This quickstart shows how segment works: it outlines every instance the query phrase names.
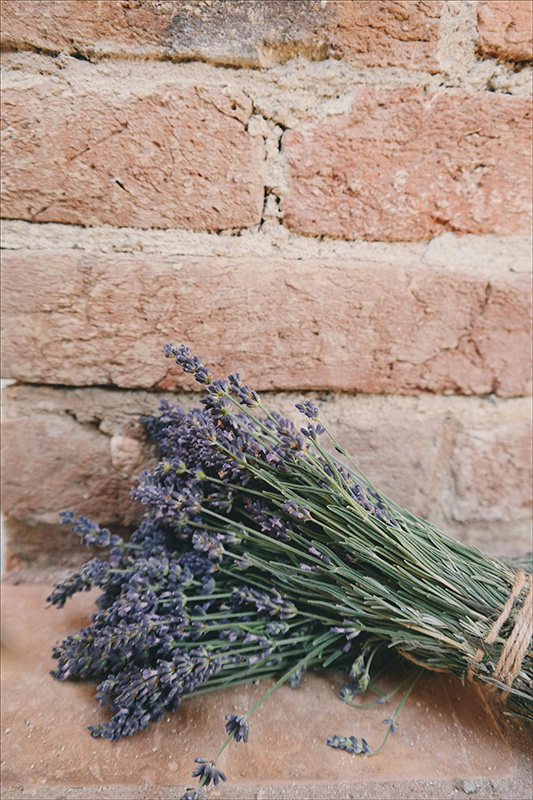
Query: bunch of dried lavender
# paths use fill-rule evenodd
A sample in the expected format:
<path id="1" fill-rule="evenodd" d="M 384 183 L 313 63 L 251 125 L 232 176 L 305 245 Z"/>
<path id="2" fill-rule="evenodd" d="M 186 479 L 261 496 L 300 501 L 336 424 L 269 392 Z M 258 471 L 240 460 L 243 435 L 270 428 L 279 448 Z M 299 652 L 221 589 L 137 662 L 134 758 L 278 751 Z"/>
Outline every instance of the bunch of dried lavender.
<path id="1" fill-rule="evenodd" d="M 104 591 L 90 626 L 56 647 L 56 677 L 96 677 L 100 682 L 98 698 L 115 712 L 111 721 L 92 729 L 93 735 L 115 739 L 134 732 L 178 706 L 183 697 L 281 673 L 281 677 L 259 702 L 285 680 L 297 685 L 302 669 L 333 665 L 350 670 L 351 680 L 340 695 L 346 703 L 369 686 L 372 659 L 393 647 L 419 665 L 477 677 L 506 691 L 523 714 L 531 716 L 531 580 L 526 574 L 455 541 L 377 492 L 323 425 L 310 401 L 296 407 L 307 417 L 302 428 L 263 407 L 257 394 L 234 375 L 218 381 L 187 348 L 168 345 L 165 352 L 207 389 L 202 408 L 189 412 L 163 400 L 160 415 L 145 421 L 164 458 L 154 469 L 143 474 L 131 495 L 148 506 L 144 520 L 128 543 L 85 519 L 64 514 L 86 544 L 111 546 L 109 561 L 92 560 L 67 583 L 57 586 L 49 601 L 61 606 L 72 593 L 97 585 Z M 194 773 L 201 785 L 183 797 L 197 797 L 201 787 L 225 778 L 216 767 L 216 759 L 233 738 L 247 740 L 247 718 L 258 704 L 241 716 L 228 715 L 227 739 L 214 760 L 199 759 Z M 327 743 L 350 752 L 373 753 L 363 738 L 332 736 Z M 324 433 L 350 465 L 348 469 L 320 443 Z M 397 714 L 418 677 L 418 672 L 388 724 L 385 740 L 394 731 Z"/>
<path id="2" fill-rule="evenodd" d="M 304 609 L 342 619 L 341 624 L 356 626 L 396 647 L 403 655 L 424 667 L 451 671 L 463 678 L 469 675 L 498 687 L 525 716 L 533 716 L 532 654 L 531 650 L 533 591 L 532 577 L 472 547 L 461 544 L 379 493 L 320 421 L 317 408 L 309 401 L 296 407 L 307 419 L 302 429 L 264 408 L 256 392 L 243 385 L 238 375 L 217 381 L 187 347 L 167 345 L 164 352 L 207 389 L 202 417 L 189 416 L 194 446 L 206 448 L 206 468 L 218 470 L 221 496 L 241 505 L 245 518 L 233 543 L 223 550 L 233 555 L 235 565 L 249 567 L 253 574 L 270 574 L 283 593 L 297 593 Z M 213 531 L 225 534 L 227 522 L 217 510 L 205 510 Z M 323 447 L 319 437 L 326 433 L 337 452 L 349 460 L 350 471 Z M 272 539 L 272 525 L 282 524 L 282 534 Z M 142 484 L 137 495 L 142 499 Z"/>

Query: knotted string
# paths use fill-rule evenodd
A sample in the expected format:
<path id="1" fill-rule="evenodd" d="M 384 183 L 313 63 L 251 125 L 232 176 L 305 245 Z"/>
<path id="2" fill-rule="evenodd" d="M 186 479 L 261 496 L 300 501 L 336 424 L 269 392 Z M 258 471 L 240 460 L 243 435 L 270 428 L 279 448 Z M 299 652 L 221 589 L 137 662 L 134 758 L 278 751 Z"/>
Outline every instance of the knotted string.
<path id="1" fill-rule="evenodd" d="M 524 585 L 529 583 L 529 591 L 523 604 L 516 617 L 513 628 L 505 643 L 492 677 L 498 681 L 510 687 L 520 670 L 524 658 L 528 650 L 533 630 L 533 579 L 522 571 L 518 571 L 511 592 L 500 615 L 494 623 L 484 641 L 487 646 L 494 643 L 502 627 L 508 620 L 515 602 L 519 596 Z M 475 671 L 475 665 L 482 659 L 484 648 L 479 648 L 476 653 L 469 669 L 469 676 L 473 675 Z"/>
<path id="2" fill-rule="evenodd" d="M 516 617 L 513 628 L 505 644 L 493 673 L 492 678 L 510 687 L 520 671 L 523 660 L 528 651 L 533 631 L 533 578 L 522 571 L 518 571 L 511 592 L 500 615 L 493 624 L 484 641 L 484 645 L 490 645 L 494 643 L 501 629 L 509 618 L 514 605 L 521 592 L 524 585 L 529 583 L 529 591 L 523 604 Z M 419 662 L 409 653 L 399 650 L 402 656 L 418 665 L 435 672 L 448 672 L 444 668 L 429 666 Z M 469 668 L 469 677 L 473 677 L 476 671 L 476 664 L 480 662 L 486 649 L 479 647 Z"/>

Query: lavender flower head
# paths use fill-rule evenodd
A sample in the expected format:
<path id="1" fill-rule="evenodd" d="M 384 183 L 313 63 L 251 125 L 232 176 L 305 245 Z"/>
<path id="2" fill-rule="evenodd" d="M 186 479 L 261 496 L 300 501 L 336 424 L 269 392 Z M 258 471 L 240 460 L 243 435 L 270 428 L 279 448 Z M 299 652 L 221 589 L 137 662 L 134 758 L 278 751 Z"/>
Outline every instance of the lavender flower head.
<path id="1" fill-rule="evenodd" d="M 228 734 L 229 735 L 235 732 L 234 738 L 237 743 L 241 740 L 245 743 L 248 741 L 249 727 L 247 722 L 244 717 L 234 714 L 229 714 L 224 718 L 228 720 L 225 726 Z"/>
<path id="2" fill-rule="evenodd" d="M 219 785 L 220 780 L 226 781 L 226 776 L 221 770 L 217 769 L 214 763 L 203 758 L 196 758 L 194 761 L 200 765 L 195 768 L 192 774 L 192 777 L 197 777 L 204 778 L 203 785 L 208 786 L 212 781 L 215 786 Z"/>

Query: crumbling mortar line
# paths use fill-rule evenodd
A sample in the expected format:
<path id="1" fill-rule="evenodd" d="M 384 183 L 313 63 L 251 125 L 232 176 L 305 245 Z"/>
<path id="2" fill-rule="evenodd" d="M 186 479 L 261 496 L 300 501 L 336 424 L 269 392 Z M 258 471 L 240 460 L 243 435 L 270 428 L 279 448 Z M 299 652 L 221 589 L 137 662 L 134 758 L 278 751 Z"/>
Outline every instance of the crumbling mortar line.
<path id="1" fill-rule="evenodd" d="M 284 176 L 283 166 L 281 162 L 281 141 L 285 128 L 276 124 L 267 117 L 259 113 L 253 98 L 245 93 L 252 105 L 252 112 L 245 131 L 250 132 L 250 124 L 258 125 L 258 120 L 261 131 L 257 134 L 262 136 L 264 144 L 263 173 L 264 199 L 260 224 L 251 235 L 265 235 L 265 226 L 275 218 L 278 225 L 283 226 L 280 211 L 281 193 L 277 183 L 276 173 L 279 169 L 279 177 Z M 269 213 L 269 199 L 273 199 L 277 210 L 275 214 Z"/>
<path id="2" fill-rule="evenodd" d="M 447 75 L 445 71 L 434 75 L 427 72 L 394 67 L 380 67 L 358 68 L 344 62 L 330 61 L 326 75 L 316 73 L 316 65 L 324 62 L 311 62 L 281 65 L 259 71 L 242 68 L 233 70 L 231 76 L 225 74 L 225 68 L 206 65 L 209 69 L 202 71 L 202 81 L 205 85 L 220 89 L 226 86 L 230 77 L 236 87 L 248 96 L 259 96 L 268 90 L 279 91 L 279 80 L 284 77 L 284 71 L 291 74 L 290 82 L 281 89 L 286 92 L 303 91 L 309 95 L 309 102 L 299 117 L 289 124 L 282 114 L 270 114 L 256 101 L 256 111 L 274 124 L 293 127 L 307 117 L 311 109 L 317 117 L 335 116 L 338 112 L 328 112 L 327 104 L 342 96 L 349 97 L 357 86 L 369 85 L 381 88 L 420 88 L 429 92 L 446 92 L 452 89 L 463 89 L 467 91 L 489 90 L 501 94 L 530 95 L 530 84 L 526 81 L 521 89 L 519 79 L 522 74 L 531 75 L 532 68 L 526 64 L 517 71 L 517 66 L 490 59 L 481 60 L 476 58 L 464 74 Z M 64 59 L 61 73 L 68 81 L 68 59 Z M 198 76 L 191 76 L 188 80 L 196 81 Z M 166 76 L 156 76 L 154 80 L 160 80 Z M 513 82 L 519 91 L 513 92 Z M 183 77 L 188 82 L 187 70 Z M 495 85 L 503 82 L 503 88 Z M 160 65 L 165 62 L 153 62 Z M 297 79 L 292 75 L 297 72 Z M 175 65 L 179 70 L 180 64 Z"/>
<path id="3" fill-rule="evenodd" d="M 72 46 L 72 49 L 49 48 L 43 47 L 26 42 L 20 42 L 5 40 L 0 47 L 0 56 L 15 53 L 31 53 L 52 58 L 72 58 L 92 64 L 111 62 L 126 62 L 139 63 L 162 62 L 176 64 L 203 64 L 217 68 L 232 70 L 240 70 L 245 69 L 260 70 L 266 67 L 257 66 L 252 63 L 246 64 L 245 62 L 237 63 L 220 59 L 206 57 L 180 55 L 170 51 L 146 53 L 140 52 L 134 53 L 118 49 L 112 51 L 98 50 L 88 45 L 82 48 Z"/>
<path id="4" fill-rule="evenodd" d="M 365 392 L 358 389 L 349 390 L 320 387 L 310 389 L 297 386 L 287 388 L 258 390 L 261 397 L 272 398 L 289 396 L 302 397 L 315 397 L 319 395 L 320 400 L 337 397 L 360 398 L 367 401 L 372 398 L 385 400 L 389 398 L 405 400 L 419 398 L 444 399 L 449 402 L 463 401 L 474 405 L 482 401 L 501 406 L 531 400 L 531 395 L 527 394 L 507 395 L 499 396 L 492 391 L 472 393 L 463 393 L 459 391 L 449 391 L 435 390 L 413 384 L 408 391 L 392 392 Z M 134 394 L 139 393 L 151 395 L 155 397 L 184 397 L 191 399 L 200 395 L 202 391 L 201 387 L 178 386 L 172 389 L 156 387 L 169 376 L 172 366 L 168 373 L 149 387 L 145 386 L 137 386 L 127 387 L 114 384 L 63 384 L 26 381 L 15 378 L 12 383 L 3 390 L 9 396 L 9 389 L 23 388 L 31 391 L 42 389 L 60 392 L 63 391 L 90 392 L 94 390 L 102 391 L 112 394 Z M 392 363 L 412 363 L 406 360 L 397 359 Z M 39 409 L 39 413 L 56 413 L 45 409 Z M 62 413 L 70 413 L 64 409 Z M 103 416 L 99 422 L 105 421 Z"/>
<path id="5" fill-rule="evenodd" d="M 523 275 L 531 273 L 530 239 L 526 234 L 510 237 L 496 237 L 495 247 L 505 247 L 505 258 L 502 250 L 494 264 L 487 260 L 486 243 L 493 242 L 494 237 L 489 235 L 469 235 L 469 253 L 467 261 L 461 245 L 457 254 L 458 239 L 449 239 L 447 234 L 423 241 L 379 242 L 356 240 L 331 240 L 324 236 L 304 237 L 281 226 L 275 230 L 283 230 L 289 237 L 281 248 L 269 230 L 255 228 L 237 231 L 246 246 L 246 250 L 220 249 L 220 242 L 237 238 L 229 230 L 218 233 L 180 229 L 146 229 L 100 225 L 90 226 L 75 223 L 39 222 L 4 218 L 2 249 L 7 251 L 62 250 L 77 250 L 88 253 L 99 253 L 104 256 L 117 253 L 128 254 L 156 253 L 166 258 L 198 257 L 247 258 L 252 257 L 302 261 L 317 259 L 395 264 L 404 267 L 412 266 L 413 262 L 437 271 L 448 270 L 487 275 L 487 271 L 501 276 L 509 274 Z M 506 254 L 511 243 L 520 255 L 520 261 L 510 265 Z M 440 240 L 450 252 L 445 256 L 440 251 Z M 437 255 L 432 257 L 432 247 L 436 242 L 438 250 Z"/>

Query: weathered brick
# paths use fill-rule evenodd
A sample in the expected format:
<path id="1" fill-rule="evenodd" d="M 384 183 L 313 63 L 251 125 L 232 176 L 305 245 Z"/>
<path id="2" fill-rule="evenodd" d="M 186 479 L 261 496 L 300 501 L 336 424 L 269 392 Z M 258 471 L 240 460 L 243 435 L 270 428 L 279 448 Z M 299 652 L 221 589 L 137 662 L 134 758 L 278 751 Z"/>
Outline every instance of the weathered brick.
<path id="1" fill-rule="evenodd" d="M 161 354 L 165 341 L 184 342 L 192 346 L 219 376 L 239 369 L 257 389 L 306 389 L 412 394 L 424 391 L 511 396 L 530 392 L 530 285 L 528 276 L 510 272 L 478 274 L 457 270 L 429 270 L 423 264 L 405 268 L 374 263 L 184 257 L 165 257 L 49 250 L 43 258 L 37 251 L 5 251 L 3 262 L 3 366 L 5 376 L 28 382 L 173 389 L 195 384 Z"/>
<path id="2" fill-rule="evenodd" d="M 436 70 L 441 2 L 420 0 L 334 0 L 328 3 L 312 0 L 234 0 L 214 3 L 204 0 L 177 3 L 172 0 L 133 0 L 124 3 L 113 0 L 3 0 L 2 44 L 12 48 L 36 48 L 55 53 L 62 51 L 94 57 L 120 55 L 180 59 L 196 59 L 213 63 L 255 67 L 271 66 L 299 55 L 312 59 L 341 58 L 360 66 L 392 66 Z"/>
<path id="3" fill-rule="evenodd" d="M 2 46 L 20 49 L 35 48 L 54 53 L 64 51 L 72 53 L 107 55 L 111 54 L 160 56 L 167 52 L 170 41 L 168 31 L 175 3 L 155 0 L 131 0 L 125 3 L 113 0 L 15 0 L 2 0 Z"/>
<path id="4" fill-rule="evenodd" d="M 2 201 L 4 217 L 92 225 L 102 224 L 162 228 L 220 229 L 248 226 L 260 222 L 264 195 L 261 173 L 263 154 L 263 137 L 250 137 L 244 130 L 252 109 L 250 100 L 238 91 L 226 94 L 216 89 L 163 84 L 144 88 L 143 66 L 140 62 L 117 94 L 112 80 L 98 74 L 90 88 L 70 88 L 67 82 L 48 76 L 31 76 L 21 85 L 5 86 L 2 99 L 3 115 Z"/>
<path id="5" fill-rule="evenodd" d="M 335 437 L 352 453 L 365 473 L 383 491 L 401 505 L 433 521 L 450 534 L 504 555 L 527 551 L 530 536 L 531 436 L 530 404 L 526 398 L 489 402 L 473 398 L 423 396 L 418 397 L 323 395 L 309 395 Z M 155 461 L 154 448 L 143 434 L 141 416 L 157 412 L 160 395 L 142 391 L 112 391 L 98 388 L 66 389 L 20 385 L 5 389 L 5 419 L 3 429 L 3 506 L 6 522 L 8 568 L 42 569 L 84 562 L 87 550 L 75 546 L 75 538 L 58 525 L 58 512 L 67 507 L 92 517 L 101 524 L 122 527 L 137 523 L 145 507 L 129 499 L 129 490 L 139 472 Z M 294 405 L 303 398 L 300 394 L 277 393 L 263 398 L 269 407 L 298 421 Z M 117 440 L 133 442 L 141 460 L 133 467 L 116 462 Z M 169 397 L 188 408 L 198 405 L 198 397 L 189 393 Z"/>
<path id="6" fill-rule="evenodd" d="M 531 106 L 529 100 L 490 93 L 467 94 L 459 90 L 425 95 L 423 91 L 411 88 L 385 89 L 363 87 L 356 89 L 350 112 L 322 121 L 309 121 L 284 134 L 282 142 L 288 170 L 288 187 L 282 199 L 283 222 L 293 230 L 308 235 L 326 235 L 340 238 L 395 241 L 425 239 L 446 232 L 505 235 L 529 229 L 531 224 Z"/>
<path id="7" fill-rule="evenodd" d="M 332 4 L 334 17 L 330 24 L 330 31 L 333 54 L 356 65 L 369 66 L 399 66 L 409 69 L 439 70 L 437 52 L 440 30 L 441 2 L 402 0 L 395 2 L 379 0 L 353 1 L 337 0 Z"/>
<path id="8" fill-rule="evenodd" d="M 508 61 L 522 62 L 533 60 L 533 6 L 529 0 L 477 0 L 477 26 L 479 35 L 478 50 L 483 55 L 495 57 Z"/>

